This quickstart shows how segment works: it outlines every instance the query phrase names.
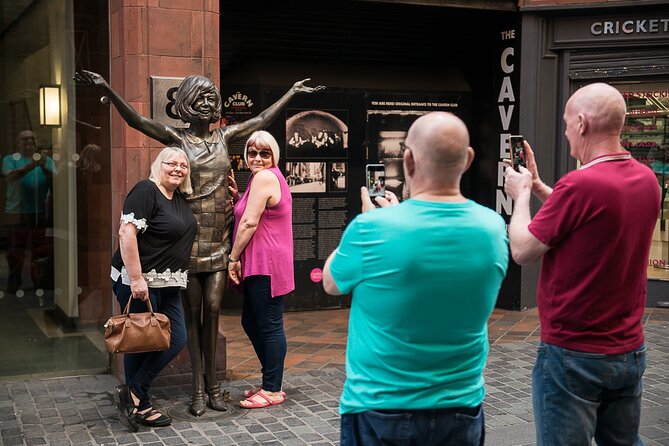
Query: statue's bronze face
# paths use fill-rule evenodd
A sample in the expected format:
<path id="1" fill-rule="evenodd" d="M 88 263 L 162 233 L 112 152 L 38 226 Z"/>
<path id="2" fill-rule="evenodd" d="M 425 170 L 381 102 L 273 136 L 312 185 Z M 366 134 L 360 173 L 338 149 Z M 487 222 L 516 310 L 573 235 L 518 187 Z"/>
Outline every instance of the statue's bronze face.
<path id="1" fill-rule="evenodd" d="M 205 90 L 198 95 L 192 107 L 193 111 L 197 112 L 199 118 L 205 120 L 210 121 L 214 114 L 215 114 L 217 102 L 221 102 L 218 100 L 218 96 L 215 91 L 211 90 Z"/>
<path id="2" fill-rule="evenodd" d="M 183 121 L 189 123 L 201 120 L 206 120 L 211 123 L 215 123 L 220 119 L 222 110 L 222 103 L 219 91 L 210 79 L 199 75 L 193 75 L 185 78 L 179 87 L 176 94 L 176 108 L 179 115 Z"/>

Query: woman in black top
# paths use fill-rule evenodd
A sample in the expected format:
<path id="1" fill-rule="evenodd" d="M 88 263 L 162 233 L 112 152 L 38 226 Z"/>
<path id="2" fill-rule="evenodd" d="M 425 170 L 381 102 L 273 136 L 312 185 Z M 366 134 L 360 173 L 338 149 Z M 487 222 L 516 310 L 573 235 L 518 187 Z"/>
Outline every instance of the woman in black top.
<path id="1" fill-rule="evenodd" d="M 189 259 L 197 228 L 194 215 L 185 197 L 192 192 L 189 171 L 190 167 L 188 158 L 182 149 L 174 147 L 165 147 L 152 164 L 150 178 L 137 183 L 129 193 L 124 203 L 119 232 L 119 247 L 112 259 L 112 271 L 113 289 L 121 308 L 125 307 L 130 298 L 134 299 L 130 307 L 130 312 L 145 312 L 147 307 L 143 301 L 150 299 L 153 309 L 168 316 L 171 326 L 170 349 L 154 352 L 125 354 L 124 363 L 126 384 L 116 387 L 116 403 L 120 420 L 133 431 L 138 431 L 138 422 L 151 427 L 168 426 L 171 422 L 170 418 L 152 407 L 148 392 L 152 381 L 186 344 L 186 329 L 183 309 L 180 301 L 179 290 L 186 288 Z"/>

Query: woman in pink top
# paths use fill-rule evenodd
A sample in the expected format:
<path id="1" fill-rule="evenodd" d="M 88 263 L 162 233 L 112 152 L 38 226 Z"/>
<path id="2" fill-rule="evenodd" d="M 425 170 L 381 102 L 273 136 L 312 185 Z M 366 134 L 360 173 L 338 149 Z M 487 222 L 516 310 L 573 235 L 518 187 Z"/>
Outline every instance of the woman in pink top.
<path id="1" fill-rule="evenodd" d="M 294 290 L 292 222 L 292 198 L 288 184 L 277 166 L 279 158 L 278 142 L 267 131 L 256 131 L 249 138 L 244 149 L 244 158 L 252 173 L 244 194 L 240 197 L 234 177 L 230 177 L 230 193 L 233 198 L 235 223 L 232 248 L 229 260 L 229 277 L 236 284 L 243 282 L 244 297 L 242 315 L 242 325 L 254 348 L 262 367 L 263 380 L 261 385 L 244 393 L 246 399 L 240 402 L 242 408 L 259 408 L 284 403 L 285 393 L 281 391 L 286 345 L 283 323 L 283 296 Z"/>

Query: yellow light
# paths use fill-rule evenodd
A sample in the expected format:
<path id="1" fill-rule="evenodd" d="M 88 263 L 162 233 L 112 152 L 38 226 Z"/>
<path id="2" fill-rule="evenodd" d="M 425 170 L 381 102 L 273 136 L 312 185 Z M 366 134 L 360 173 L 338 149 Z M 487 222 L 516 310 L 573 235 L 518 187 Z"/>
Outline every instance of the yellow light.
<path id="1" fill-rule="evenodd" d="M 47 86 L 40 86 L 39 94 L 40 102 L 40 125 L 45 126 L 52 126 L 61 127 L 61 115 L 60 92 L 60 85 L 49 85 Z"/>

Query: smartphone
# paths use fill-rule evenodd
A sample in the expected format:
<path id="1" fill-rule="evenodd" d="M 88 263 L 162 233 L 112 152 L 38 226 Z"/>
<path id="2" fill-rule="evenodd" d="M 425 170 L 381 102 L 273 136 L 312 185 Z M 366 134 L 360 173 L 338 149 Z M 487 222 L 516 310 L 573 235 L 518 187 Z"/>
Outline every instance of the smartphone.
<path id="1" fill-rule="evenodd" d="M 366 182 L 368 190 L 370 197 L 385 196 L 385 166 L 382 164 L 366 164 Z"/>
<path id="2" fill-rule="evenodd" d="M 509 138 L 509 144 L 512 164 L 515 170 L 519 172 L 519 166 L 527 167 L 526 164 L 524 144 L 524 140 L 522 135 L 511 135 Z"/>

